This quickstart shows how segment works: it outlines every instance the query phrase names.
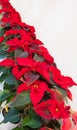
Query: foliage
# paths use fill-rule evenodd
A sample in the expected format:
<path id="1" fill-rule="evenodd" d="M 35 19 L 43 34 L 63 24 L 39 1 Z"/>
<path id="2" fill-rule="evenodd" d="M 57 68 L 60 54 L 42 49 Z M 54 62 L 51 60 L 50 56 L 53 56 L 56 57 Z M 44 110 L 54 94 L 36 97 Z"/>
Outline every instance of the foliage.
<path id="1" fill-rule="evenodd" d="M 1 58 L 0 65 L 0 83 L 4 83 L 3 90 L 0 94 L 0 104 L 1 104 L 5 101 L 6 101 L 6 105 L 2 108 L 4 113 L 4 120 L 1 122 L 4 123 L 10 122 L 15 124 L 18 123 L 18 126 L 12 130 L 65 130 L 69 130 L 71 129 L 76 130 L 77 128 L 77 113 L 72 111 L 71 110 L 70 106 L 67 105 L 67 99 L 68 97 L 71 101 L 72 99 L 72 95 L 69 89 L 69 87 L 74 86 L 72 85 L 77 85 L 72 79 L 71 77 L 62 75 L 61 71 L 58 69 L 54 61 L 54 58 L 49 54 L 48 50 L 44 47 L 42 42 L 38 39 L 36 37 L 35 32 L 35 28 L 22 22 L 19 14 L 11 5 L 8 0 L 0 0 L 0 60 Z"/>

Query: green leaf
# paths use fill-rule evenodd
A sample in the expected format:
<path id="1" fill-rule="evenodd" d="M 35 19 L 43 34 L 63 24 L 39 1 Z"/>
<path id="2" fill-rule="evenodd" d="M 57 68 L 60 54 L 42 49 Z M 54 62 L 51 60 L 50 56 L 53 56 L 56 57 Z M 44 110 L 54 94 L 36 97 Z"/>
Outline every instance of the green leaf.
<path id="1" fill-rule="evenodd" d="M 15 57 L 19 57 L 26 58 L 28 57 L 28 52 L 27 51 L 23 52 L 22 49 L 19 49 L 15 50 Z"/>
<path id="2" fill-rule="evenodd" d="M 13 129 L 11 130 L 24 130 L 24 128 L 21 128 L 17 127 Z"/>
<path id="3" fill-rule="evenodd" d="M 30 117 L 28 116 L 26 116 L 22 121 L 22 123 L 21 121 L 22 126 L 26 126 L 26 124 L 30 121 Z"/>
<path id="4" fill-rule="evenodd" d="M 3 121 L 3 123 L 5 123 L 10 122 L 15 124 L 16 123 L 20 122 L 21 118 L 21 117 L 18 111 L 14 108 L 11 109 L 10 108 Z"/>
<path id="5" fill-rule="evenodd" d="M 0 50 L 0 59 L 6 58 L 8 55 L 8 53 L 2 50 Z"/>
<path id="6" fill-rule="evenodd" d="M 41 56 L 36 53 L 34 56 L 34 61 L 35 59 L 38 63 L 38 61 L 43 62 L 46 60 Z"/>
<path id="7" fill-rule="evenodd" d="M 36 118 L 25 117 L 22 122 L 22 126 L 28 126 L 32 128 L 37 128 L 41 127 L 42 124 L 41 120 L 37 120 Z"/>
<path id="8" fill-rule="evenodd" d="M 9 96 L 10 98 L 10 94 L 8 90 L 4 90 L 4 91 L 0 93 L 0 102 L 1 102 L 5 101 Z"/>
<path id="9" fill-rule="evenodd" d="M 15 85 L 11 85 L 4 82 L 3 89 L 6 89 L 14 92 L 17 88 Z"/>
<path id="10" fill-rule="evenodd" d="M 30 99 L 30 97 L 29 92 L 24 92 L 22 93 L 17 95 L 12 105 L 14 107 L 18 109 L 22 109 L 26 107 L 25 106 L 31 102 Z"/>
<path id="11" fill-rule="evenodd" d="M 8 76 L 5 80 L 6 83 L 12 85 L 17 84 L 17 81 L 13 75 L 12 74 Z"/>
<path id="12" fill-rule="evenodd" d="M 43 123 L 43 122 L 40 116 L 37 115 L 34 110 L 30 109 L 29 108 L 29 112 L 28 110 L 30 116 L 26 116 L 22 121 L 22 123 L 21 121 L 22 126 L 28 126 L 32 128 L 39 128 Z"/>
<path id="13" fill-rule="evenodd" d="M 0 26 L 0 36 L 3 36 L 3 27 Z"/>
<path id="14" fill-rule="evenodd" d="M 6 73 L 7 71 L 5 67 L 0 66 L 0 73 Z"/>
<path id="15" fill-rule="evenodd" d="M 6 73 L 2 73 L 0 77 L 0 82 L 3 82 L 7 76 L 7 74 Z"/>

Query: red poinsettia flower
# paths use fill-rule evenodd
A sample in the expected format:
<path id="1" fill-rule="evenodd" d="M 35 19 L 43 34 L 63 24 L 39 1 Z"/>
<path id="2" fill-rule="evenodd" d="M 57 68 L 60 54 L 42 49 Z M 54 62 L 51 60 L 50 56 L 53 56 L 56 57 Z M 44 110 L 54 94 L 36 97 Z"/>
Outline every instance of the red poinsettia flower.
<path id="1" fill-rule="evenodd" d="M 40 101 L 44 95 L 45 91 L 46 91 L 48 86 L 47 85 L 45 82 L 36 81 L 36 82 L 29 86 L 28 87 L 26 83 L 24 83 L 18 86 L 17 93 L 20 93 L 24 91 L 30 90 L 30 97 L 33 104 L 36 105 L 39 101 L 40 103 Z"/>
<path id="2" fill-rule="evenodd" d="M 65 107 L 64 104 L 64 102 L 60 102 L 56 100 L 52 99 L 54 100 L 49 100 L 41 103 L 35 106 L 35 112 L 41 116 L 42 117 L 46 119 L 50 119 L 50 118 L 54 119 L 58 119 L 65 118 L 69 117 L 69 109 L 70 107 L 69 106 Z"/>
<path id="3" fill-rule="evenodd" d="M 9 2 L 8 3 L 4 2 L 6 3 L 2 3 L 5 4 L 3 8 L 3 12 L 5 12 L 1 20 L 3 22 L 7 23 L 11 23 L 14 22 L 12 23 L 17 22 L 15 23 L 21 22 L 21 19 L 19 13 L 15 11 L 15 9 L 11 6 Z M 13 17 L 14 14 L 15 17 Z"/>
<path id="4" fill-rule="evenodd" d="M 69 106 L 65 106 L 65 105 L 63 101 L 60 101 L 62 102 L 55 100 L 50 101 L 52 102 L 52 106 L 49 107 L 49 109 L 52 114 L 53 118 L 58 119 L 64 118 L 68 118 L 69 116 L 70 111 L 69 113 L 70 106 L 69 108 Z"/>

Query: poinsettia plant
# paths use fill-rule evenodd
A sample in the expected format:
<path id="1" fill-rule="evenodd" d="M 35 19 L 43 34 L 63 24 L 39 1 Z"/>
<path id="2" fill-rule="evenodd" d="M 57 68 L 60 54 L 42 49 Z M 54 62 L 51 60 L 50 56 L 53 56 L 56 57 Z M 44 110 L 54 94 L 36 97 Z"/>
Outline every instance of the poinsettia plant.
<path id="1" fill-rule="evenodd" d="M 76 130 L 77 128 L 77 113 L 71 110 L 71 108 L 67 103 L 67 99 L 68 97 L 71 101 L 72 99 L 72 95 L 69 89 L 71 87 L 74 85 L 77 85 L 72 79 L 71 77 L 62 75 L 60 70 L 58 69 L 53 57 L 50 55 L 48 51 L 40 40 L 36 38 L 35 29 L 34 27 L 23 23 L 19 14 L 12 6 L 8 0 L 0 0 L 0 60 L 1 58 L 0 65 L 0 82 L 3 83 L 3 89 L 1 93 L 0 94 L 0 103 L 1 107 L 4 102 L 5 102 L 5 104 L 2 109 L 2 112 L 4 116 L 4 120 L 0 123 L 5 123 L 10 122 L 15 124 L 18 123 L 17 127 L 12 130 Z"/>

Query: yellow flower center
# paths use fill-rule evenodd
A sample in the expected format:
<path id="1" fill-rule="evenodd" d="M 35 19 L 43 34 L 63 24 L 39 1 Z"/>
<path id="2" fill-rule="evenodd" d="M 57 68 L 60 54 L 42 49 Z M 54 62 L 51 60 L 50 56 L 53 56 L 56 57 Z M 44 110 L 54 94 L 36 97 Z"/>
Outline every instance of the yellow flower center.
<path id="1" fill-rule="evenodd" d="M 36 84 L 32 87 L 37 88 L 38 88 L 38 85 Z"/>
<path id="2" fill-rule="evenodd" d="M 60 109 L 56 108 L 56 112 L 59 112 L 59 110 Z"/>

